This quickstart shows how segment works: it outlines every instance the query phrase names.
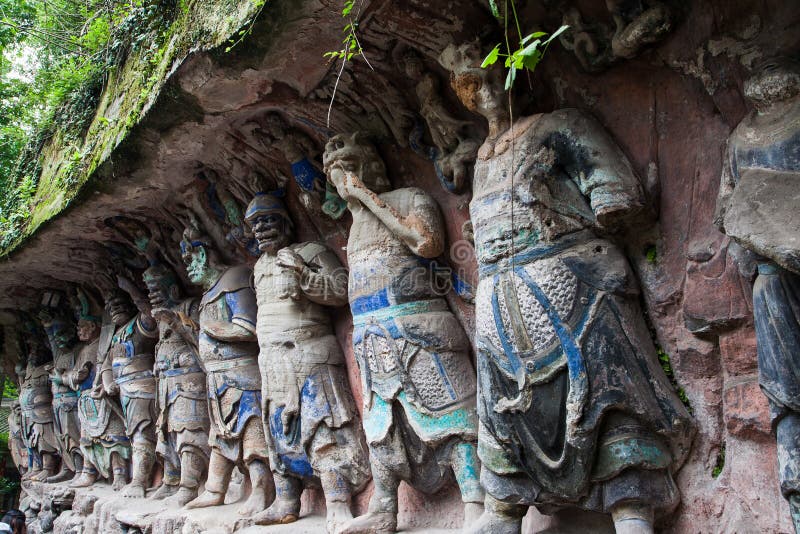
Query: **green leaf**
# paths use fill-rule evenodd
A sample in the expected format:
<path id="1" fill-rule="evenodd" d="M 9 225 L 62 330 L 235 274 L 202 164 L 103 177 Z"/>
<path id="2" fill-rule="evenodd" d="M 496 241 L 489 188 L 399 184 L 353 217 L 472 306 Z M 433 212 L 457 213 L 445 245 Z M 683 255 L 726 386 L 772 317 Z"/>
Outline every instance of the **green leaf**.
<path id="1" fill-rule="evenodd" d="M 531 34 L 528 35 L 521 40 L 521 45 L 525 45 L 526 43 L 532 39 L 536 38 L 540 38 L 548 34 L 545 32 L 540 32 L 542 31 L 538 32 L 535 32 Z"/>
<path id="2" fill-rule="evenodd" d="M 528 56 L 533 54 L 538 48 L 541 43 L 540 39 L 537 39 L 531 43 L 523 49 L 517 52 L 523 56 Z"/>
<path id="3" fill-rule="evenodd" d="M 497 19 L 501 19 L 498 7 L 495 0 L 489 0 L 489 4 L 492 15 Z"/>
<path id="4" fill-rule="evenodd" d="M 524 61 L 526 56 L 521 55 L 518 50 L 513 56 L 512 54 L 513 62 L 513 67 L 516 69 L 522 69 L 523 67 Z"/>
<path id="5" fill-rule="evenodd" d="M 569 26 L 567 25 L 562 25 L 559 29 L 552 34 L 544 43 L 544 44 L 548 44 L 557 37 L 569 28 Z"/>
<path id="6" fill-rule="evenodd" d="M 499 50 L 500 44 L 497 44 L 492 50 L 486 57 L 482 63 L 480 68 L 485 68 L 489 66 L 494 64 L 497 60 L 499 55 Z"/>
<path id="7" fill-rule="evenodd" d="M 510 69 L 509 69 L 505 83 L 505 89 L 506 91 L 510 90 L 515 80 L 516 76 L 516 67 L 512 64 Z"/>
<path id="8" fill-rule="evenodd" d="M 524 68 L 530 71 L 534 71 L 541 59 L 542 55 L 538 49 L 535 53 L 529 56 L 523 56 L 524 58 L 523 64 Z"/>

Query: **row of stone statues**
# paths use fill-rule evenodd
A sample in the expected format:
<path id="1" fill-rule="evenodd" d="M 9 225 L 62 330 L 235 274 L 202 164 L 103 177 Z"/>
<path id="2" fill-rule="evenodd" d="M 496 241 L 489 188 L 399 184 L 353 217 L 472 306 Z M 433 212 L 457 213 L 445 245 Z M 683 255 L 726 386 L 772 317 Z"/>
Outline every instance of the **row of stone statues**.
<path id="1" fill-rule="evenodd" d="M 329 533 L 390 532 L 396 530 L 400 481 L 431 494 L 455 478 L 465 506 L 465 531 L 516 534 L 530 505 L 546 513 L 570 506 L 610 514 L 618 532 L 652 532 L 655 518 L 672 511 L 681 499 L 673 476 L 688 454 L 695 425 L 661 369 L 640 305 L 638 283 L 627 258 L 608 236 L 641 223 L 647 212 L 643 188 L 623 152 L 595 120 L 574 109 L 517 119 L 512 129 L 501 80 L 482 68 L 473 47 L 450 47 L 441 55 L 464 106 L 488 119 L 489 135 L 476 154 L 470 208 L 478 270 L 475 316 L 476 371 L 470 357 L 470 339 L 445 298 L 435 291 L 431 262 L 444 253 L 446 232 L 440 209 L 431 195 L 418 188 L 393 188 L 377 149 L 360 133 L 330 137 L 323 159 L 326 176 L 353 216 L 346 249 L 349 272 L 326 244 L 296 241 L 292 220 L 281 197 L 265 192 L 253 198 L 243 215 L 261 254 L 254 268 L 226 265 L 211 239 L 195 223 L 187 228 L 179 245 L 189 280 L 204 291 L 201 299 L 185 297 L 174 272 L 156 257 L 142 275 L 147 295 L 136 281 L 119 276 L 118 289 L 105 295 L 105 322 L 91 314 L 90 298 L 80 290 L 73 298 L 77 325 L 55 293 L 46 294 L 42 318 L 54 360 L 30 330 L 27 367 L 20 366 L 19 440 L 10 443 L 29 451 L 32 480 L 64 481 L 75 471 L 74 487 L 88 486 L 102 476 L 129 497 L 144 497 L 157 457 L 163 465 L 163 483 L 153 496 L 192 508 L 222 505 L 235 467 L 248 474 L 253 489 L 239 511 L 261 525 L 297 521 L 303 488 L 320 486 L 325 497 Z M 762 381 L 773 407 L 781 453 L 782 482 L 795 514 L 798 510 L 797 362 L 797 255 L 756 235 L 752 249 L 775 262 L 760 261 L 754 299 Z M 743 214 L 736 214 L 738 190 L 766 172 L 788 188 L 797 172 L 797 71 L 772 69 L 750 87 L 771 106 L 784 101 L 766 142 L 741 132 L 732 138 L 730 163 L 724 179 L 721 222 L 734 238 Z M 348 303 L 352 316 L 352 348 L 360 373 L 361 418 L 349 383 L 345 357 L 330 316 Z M 367 513 L 353 519 L 349 503 L 373 478 L 374 488 Z M 746 245 L 753 232 L 744 227 L 741 240 Z M 759 115 L 739 130 L 758 127 Z"/>

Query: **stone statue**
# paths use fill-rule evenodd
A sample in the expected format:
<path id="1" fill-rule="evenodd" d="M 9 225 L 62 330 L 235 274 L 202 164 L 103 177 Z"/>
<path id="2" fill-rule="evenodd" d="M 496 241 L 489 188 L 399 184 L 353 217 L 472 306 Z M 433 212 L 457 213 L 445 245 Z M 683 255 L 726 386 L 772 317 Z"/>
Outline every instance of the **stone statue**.
<path id="1" fill-rule="evenodd" d="M 78 415 L 80 423 L 80 445 L 84 460 L 84 468 L 79 478 L 70 483 L 71 487 L 89 487 L 97 480 L 98 474 L 111 482 L 115 491 L 122 489 L 127 481 L 127 464 L 131 456 L 130 440 L 126 434 L 122 410 L 115 393 L 109 348 L 115 327 L 110 320 L 103 325 L 101 334 L 101 319 L 91 314 L 90 306 L 86 294 L 78 290 L 78 337 L 81 343 L 75 367 L 65 380 L 71 388 L 79 392 L 78 403 Z"/>
<path id="2" fill-rule="evenodd" d="M 780 58 L 765 62 L 744 85 L 745 96 L 755 108 L 736 128 L 729 139 L 717 206 L 716 224 L 739 245 L 756 254 L 757 274 L 753 289 L 753 301 L 760 385 L 769 402 L 773 429 L 777 435 L 779 470 L 781 489 L 789 504 L 796 531 L 800 533 L 800 210 L 800 80 L 800 64 Z"/>
<path id="3" fill-rule="evenodd" d="M 327 512 L 327 531 L 333 534 L 340 525 L 353 517 L 350 508 L 351 495 L 361 490 L 370 478 L 366 449 L 349 386 L 343 353 L 334 334 L 326 306 L 341 306 L 347 304 L 347 272 L 331 250 L 318 242 L 292 243 L 292 222 L 281 200 L 269 194 L 258 194 L 249 205 L 244 215 L 258 241 L 261 256 L 254 268 L 254 284 L 258 305 L 257 328 L 266 432 L 276 490 L 276 499 L 268 509 L 254 518 L 257 524 L 287 523 L 298 519 L 303 483 L 312 481 L 321 485 L 325 496 Z"/>
<path id="4" fill-rule="evenodd" d="M 21 475 L 25 475 L 29 467 L 30 458 L 26 447 L 22 437 L 22 414 L 19 400 L 15 400 L 12 404 L 12 408 L 8 415 L 9 435 L 8 445 L 12 458 L 14 464 Z"/>
<path id="5" fill-rule="evenodd" d="M 54 426 L 59 446 L 59 454 L 62 460 L 60 472 L 45 481 L 49 483 L 61 482 L 79 474 L 83 468 L 83 459 L 80 450 L 80 425 L 77 411 L 78 393 L 66 383 L 66 375 L 71 372 L 75 365 L 77 339 L 74 321 L 72 320 L 69 308 L 65 307 L 64 296 L 61 292 L 46 291 L 43 297 L 43 307 L 40 313 L 40 318 L 47 334 L 53 356 L 54 366 L 50 376 L 53 399 Z"/>
<path id="6" fill-rule="evenodd" d="M 443 253 L 445 232 L 439 208 L 431 196 L 418 188 L 391 189 L 383 161 L 370 143 L 357 134 L 334 136 L 327 144 L 324 159 L 326 172 L 342 198 L 346 199 L 354 220 L 346 247 L 350 269 L 349 296 L 354 325 L 353 346 L 360 367 L 364 396 L 364 423 L 375 487 L 367 514 L 354 519 L 343 529 L 343 533 L 393 531 L 397 523 L 397 488 L 402 479 L 423 492 L 436 492 L 449 477 L 452 470 L 459 485 L 467 519 L 481 512 L 484 495 L 478 479 L 479 464 L 476 456 L 477 416 L 475 409 L 476 379 L 469 357 L 469 340 L 443 297 L 435 292 L 434 273 L 427 261 Z"/>
<path id="7" fill-rule="evenodd" d="M 440 181 L 447 190 L 456 193 L 461 192 L 468 183 L 470 177 L 469 170 L 475 159 L 480 142 L 466 134 L 466 128 L 471 126 L 471 122 L 457 119 L 447 109 L 443 101 L 439 81 L 433 73 L 426 71 L 421 59 L 417 53 L 409 49 L 403 57 L 406 75 L 416 83 L 415 90 L 420 106 L 420 114 L 428 127 L 434 146 L 424 150 L 433 161 Z M 410 143 L 412 147 L 420 144 L 421 139 Z"/>
<path id="8" fill-rule="evenodd" d="M 191 282 L 202 286 L 205 292 L 199 307 L 199 357 L 207 375 L 207 386 L 211 425 L 210 436 L 211 454 L 204 493 L 186 505 L 189 509 L 223 504 L 234 466 L 238 465 L 249 474 L 252 488 L 250 496 L 239 510 L 240 515 L 250 516 L 265 509 L 273 498 L 273 484 L 262 419 L 261 381 L 258 365 L 258 346 L 256 336 L 256 297 L 251 284 L 252 271 L 246 265 L 229 267 L 222 264 L 216 251 L 195 226 L 186 230 L 181 245 L 182 256 Z"/>
<path id="9" fill-rule="evenodd" d="M 695 427 L 661 368 L 637 298 L 638 288 L 634 274 L 622 250 L 598 233 L 625 227 L 644 214 L 643 190 L 625 155 L 597 122 L 578 110 L 568 109 L 521 118 L 510 128 L 506 94 L 496 74 L 480 68 L 479 52 L 470 46 L 446 49 L 442 59 L 452 66 L 464 105 L 489 119 L 489 136 L 478 153 L 470 208 L 479 273 L 476 301 L 480 432 L 478 449 L 482 465 L 481 481 L 487 493 L 486 512 L 469 532 L 517 533 L 530 504 L 547 513 L 562 507 L 577 507 L 611 514 L 618 532 L 653 532 L 654 513 L 670 512 L 681 499 L 672 476 L 688 453 Z"/>
<path id="10" fill-rule="evenodd" d="M 150 314 L 150 302 L 130 281 L 120 277 L 120 288 L 125 291 L 114 291 L 106 300 L 107 310 L 116 328 L 109 350 L 114 380 L 109 393 L 118 394 L 125 419 L 126 432 L 131 442 L 131 480 L 123 492 L 123 496 L 143 498 L 149 484 L 151 471 L 155 461 L 155 424 L 157 417 L 155 403 L 154 353 L 158 334 L 155 321 Z"/>
<path id="11" fill-rule="evenodd" d="M 18 373 L 24 369 L 24 375 L 19 387 L 19 399 L 22 415 L 22 437 L 29 454 L 33 454 L 33 465 L 26 475 L 26 480 L 43 481 L 56 474 L 59 461 L 57 453 L 59 444 L 54 429 L 54 417 L 49 376 L 53 366 L 51 354 L 47 349 L 33 326 L 28 326 L 26 330 L 26 336 L 24 343 L 27 349 L 27 360 L 21 363 Z"/>
<path id="12" fill-rule="evenodd" d="M 182 506 L 198 496 L 198 489 L 208 465 L 210 451 L 208 443 L 209 421 L 206 382 L 206 376 L 198 361 L 196 335 L 193 329 L 198 318 L 198 301 L 192 298 L 181 303 L 181 293 L 174 272 L 162 264 L 156 264 L 145 271 L 143 277 L 148 288 L 153 315 L 158 322 L 159 341 L 156 346 L 155 365 L 158 393 L 157 397 L 158 417 L 156 428 L 158 441 L 157 450 L 164 460 L 164 475 L 162 485 L 152 498 L 159 499 L 165 498 Z M 178 317 L 183 317 L 190 325 L 185 325 Z"/>

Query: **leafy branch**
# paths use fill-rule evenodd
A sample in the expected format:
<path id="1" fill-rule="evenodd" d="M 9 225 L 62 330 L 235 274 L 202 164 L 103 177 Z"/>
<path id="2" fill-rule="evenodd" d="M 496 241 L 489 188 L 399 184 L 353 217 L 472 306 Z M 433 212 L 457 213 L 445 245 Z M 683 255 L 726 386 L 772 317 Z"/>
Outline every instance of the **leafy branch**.
<path id="1" fill-rule="evenodd" d="M 531 33 L 523 37 L 514 1 L 511 0 L 511 10 L 519 41 L 517 49 L 513 51 L 510 44 L 508 28 L 508 0 L 504 1 L 504 13 L 501 17 L 495 0 L 490 0 L 490 7 L 494 16 L 504 21 L 505 43 L 498 43 L 490 52 L 481 64 L 481 68 L 487 68 L 495 63 L 501 58 L 505 58 L 504 64 L 507 71 L 505 83 L 505 91 L 510 90 L 516 79 L 518 71 L 525 70 L 533 72 L 544 56 L 551 42 L 568 28 L 567 24 L 563 25 L 546 39 L 541 40 L 549 34 L 540 31 Z M 501 51 L 503 44 L 505 49 Z"/>
<path id="2" fill-rule="evenodd" d="M 363 49 L 357 35 L 358 21 L 363 5 L 363 0 L 358 0 L 358 8 L 353 12 L 356 7 L 356 0 L 345 0 L 341 14 L 348 22 L 342 30 L 346 35 L 342 42 L 343 46 L 341 50 L 337 50 L 326 52 L 322 57 L 328 57 L 331 61 L 342 60 L 340 68 L 334 86 L 327 114 L 326 125 L 330 127 L 330 117 L 335 96 L 343 71 L 347 62 L 351 61 L 353 57 L 361 56 L 372 71 L 375 71 L 364 53 Z"/>

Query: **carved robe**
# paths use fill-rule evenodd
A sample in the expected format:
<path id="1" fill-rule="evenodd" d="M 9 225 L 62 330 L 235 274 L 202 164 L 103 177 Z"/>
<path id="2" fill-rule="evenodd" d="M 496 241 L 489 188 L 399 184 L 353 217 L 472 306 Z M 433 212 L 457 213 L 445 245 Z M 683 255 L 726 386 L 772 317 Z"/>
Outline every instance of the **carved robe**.
<path id="1" fill-rule="evenodd" d="M 76 357 L 77 347 L 67 350 L 59 349 L 56 344 L 51 342 L 54 358 L 53 380 L 51 380 L 51 386 L 53 398 L 54 426 L 59 445 L 62 459 L 71 470 L 75 471 L 73 453 L 79 449 L 80 443 L 80 425 L 77 408 L 78 400 L 78 394 L 65 380 L 66 375 L 76 368 Z"/>
<path id="2" fill-rule="evenodd" d="M 638 499 L 662 510 L 673 508 L 680 498 L 670 474 L 685 460 L 693 433 L 693 423 L 661 369 L 636 297 L 639 288 L 626 258 L 614 244 L 594 233 L 599 220 L 606 225 L 636 213 L 643 205 L 643 192 L 625 156 L 596 122 L 576 110 L 560 110 L 550 114 L 532 116 L 515 123 L 512 151 L 510 132 L 483 144 L 476 164 L 473 199 L 470 204 L 479 268 L 476 308 L 481 428 L 478 451 L 484 468 L 481 479 L 487 491 L 498 499 L 543 507 L 573 505 L 604 512 L 627 498 Z"/>
<path id="3" fill-rule="evenodd" d="M 291 244 L 291 249 L 301 256 L 308 267 L 300 281 L 302 294 L 298 300 L 280 297 L 282 273 L 274 255 L 262 254 L 254 269 L 254 283 L 258 305 L 257 333 L 260 347 L 259 364 L 262 374 L 264 404 L 266 408 L 270 461 L 273 471 L 299 478 L 316 478 L 322 472 L 336 470 L 357 492 L 370 477 L 366 452 L 361 435 L 357 430 L 356 410 L 348 382 L 343 353 L 333 332 L 329 316 L 323 305 L 340 306 L 347 303 L 347 286 L 335 277 L 337 269 L 343 269 L 333 252 L 319 243 Z M 284 428 L 281 417 L 286 405 L 296 406 L 299 412 L 288 429 Z"/>
<path id="4" fill-rule="evenodd" d="M 349 296 L 354 326 L 353 339 L 354 353 L 361 371 L 365 406 L 363 423 L 372 461 L 391 467 L 395 474 L 425 492 L 432 492 L 440 487 L 446 475 L 450 445 L 475 441 L 477 433 L 477 414 L 475 410 L 476 378 L 469 356 L 469 340 L 444 298 L 436 294 L 437 285 L 429 260 L 417 256 L 372 213 L 364 210 L 354 214 L 354 223 L 348 240 Z M 434 232 L 445 232 L 435 200 L 422 190 L 406 187 L 379 195 L 403 216 L 413 212 L 426 219 Z M 468 491 L 461 488 L 465 502 L 483 502 L 483 494 L 476 479 Z"/>
<path id="5" fill-rule="evenodd" d="M 251 271 L 246 265 L 229 268 L 212 287 L 204 294 L 200 304 L 200 314 L 199 355 L 207 374 L 206 378 L 211 426 L 209 444 L 228 459 L 235 462 L 259 459 L 268 462 L 268 454 L 262 422 L 261 395 L 261 380 L 258 365 L 258 344 L 250 341 L 230 341 L 215 338 L 206 325 L 209 321 L 231 322 L 255 334 L 257 306 L 255 294 L 251 286 Z"/>
<path id="6" fill-rule="evenodd" d="M 754 113 L 744 119 L 729 138 L 717 207 L 717 223 L 726 233 L 743 246 L 759 254 L 756 280 L 753 289 L 753 309 L 757 342 L 759 381 L 762 390 L 769 400 L 772 424 L 777 436 L 781 488 L 786 499 L 792 496 L 800 502 L 800 221 L 800 96 L 783 105 L 779 104 L 764 117 Z M 800 514 L 794 520 L 800 529 Z"/>
<path id="7" fill-rule="evenodd" d="M 148 330 L 142 324 L 138 314 L 116 331 L 112 339 L 109 354 L 112 360 L 113 377 L 120 389 L 120 400 L 125 418 L 126 432 L 131 439 L 138 433 L 154 443 L 155 422 L 157 418 L 155 407 L 155 378 L 153 373 L 155 344 L 158 332 Z"/>
<path id="8" fill-rule="evenodd" d="M 111 454 L 116 452 L 122 459 L 129 460 L 131 455 L 130 441 L 125 431 L 125 425 L 122 415 L 122 410 L 117 399 L 101 394 L 103 373 L 111 373 L 111 359 L 108 354 L 109 343 L 113 334 L 113 325 L 104 325 L 104 333 L 101 338 L 86 345 L 81 349 L 78 360 L 92 361 L 96 362 L 86 380 L 80 381 L 76 373 L 70 379 L 72 386 L 80 390 L 78 402 L 78 414 L 81 426 L 81 449 L 84 454 L 84 460 L 90 462 L 100 473 L 102 477 L 108 479 L 112 478 L 111 465 Z M 97 399 L 92 396 L 93 391 L 101 395 Z"/>
<path id="9" fill-rule="evenodd" d="M 56 453 L 58 449 L 58 442 L 54 430 L 52 400 L 52 395 L 49 378 L 49 373 L 52 368 L 52 362 L 39 366 L 28 364 L 25 376 L 20 388 L 19 399 L 21 409 L 22 431 L 23 441 L 28 449 L 37 453 Z"/>
<path id="10" fill-rule="evenodd" d="M 208 457 L 209 453 L 208 439 L 209 425 L 208 405 L 205 374 L 198 361 L 196 347 L 191 346 L 178 331 L 165 321 L 160 321 L 159 326 L 159 341 L 156 346 L 156 374 L 158 381 L 158 394 L 157 398 L 158 412 L 157 433 L 158 443 L 156 451 L 167 459 L 167 464 L 173 467 L 180 466 L 180 456 L 185 448 L 190 447 L 195 452 Z M 188 317 L 197 316 L 197 300 L 190 300 L 181 305 L 180 310 Z"/>
<path id="11" fill-rule="evenodd" d="M 20 473 L 24 473 L 29 467 L 30 458 L 22 436 L 22 415 L 19 400 L 13 402 L 13 405 L 8 417 L 9 433 L 8 445 L 14 464 Z"/>

